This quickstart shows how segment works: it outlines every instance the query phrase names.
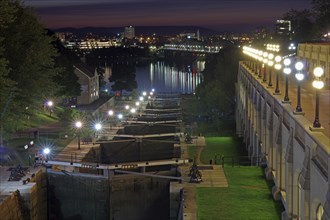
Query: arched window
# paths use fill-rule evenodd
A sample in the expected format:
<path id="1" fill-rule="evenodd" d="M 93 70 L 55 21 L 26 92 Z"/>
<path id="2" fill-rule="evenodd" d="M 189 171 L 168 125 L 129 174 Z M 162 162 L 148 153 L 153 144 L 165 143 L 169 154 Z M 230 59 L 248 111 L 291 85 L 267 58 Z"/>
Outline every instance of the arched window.
<path id="1" fill-rule="evenodd" d="M 298 177 L 298 191 L 297 210 L 298 219 L 301 219 L 300 213 L 301 207 L 302 189 L 300 182 L 301 176 L 301 172 Z"/>
<path id="2" fill-rule="evenodd" d="M 324 212 L 323 206 L 320 204 L 319 205 L 316 212 L 316 220 L 321 220 Z"/>

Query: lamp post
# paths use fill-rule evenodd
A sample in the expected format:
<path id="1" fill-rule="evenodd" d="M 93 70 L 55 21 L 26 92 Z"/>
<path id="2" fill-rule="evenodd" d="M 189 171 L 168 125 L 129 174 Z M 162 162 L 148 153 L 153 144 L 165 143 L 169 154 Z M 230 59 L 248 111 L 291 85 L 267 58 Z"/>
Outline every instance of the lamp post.
<path id="1" fill-rule="evenodd" d="M 274 95 L 278 95 L 280 94 L 279 85 L 279 71 L 282 67 L 280 63 L 281 61 L 281 56 L 276 56 L 275 58 L 275 62 L 276 62 L 274 66 L 276 70 L 276 85 Z"/>
<path id="2" fill-rule="evenodd" d="M 318 91 L 324 87 L 324 82 L 320 80 L 320 77 L 322 77 L 324 73 L 324 72 L 323 68 L 319 67 L 316 67 L 313 71 L 313 73 L 316 79 L 313 82 L 313 87 L 316 88 L 316 101 L 315 114 L 315 118 L 313 124 L 313 128 L 321 128 L 321 124 L 319 118 L 319 93 Z"/>
<path id="3" fill-rule="evenodd" d="M 261 81 L 265 82 L 267 81 L 266 70 L 268 61 L 267 56 L 268 58 L 268 54 L 269 53 L 265 52 L 263 54 L 263 62 L 262 60 L 263 64 L 263 68 L 264 66 L 263 73 L 263 80 Z"/>
<path id="4" fill-rule="evenodd" d="M 117 115 L 117 117 L 120 121 L 121 120 L 123 119 L 123 113 L 122 115 L 121 113 Z"/>
<path id="5" fill-rule="evenodd" d="M 114 111 L 113 110 L 109 110 L 108 113 L 109 118 L 109 122 L 110 130 L 112 129 L 112 121 L 113 123 L 112 119 L 114 114 Z"/>
<path id="6" fill-rule="evenodd" d="M 50 116 L 51 116 L 52 112 L 52 107 L 54 103 L 52 102 L 54 101 L 49 100 L 47 103 L 48 108 Z"/>
<path id="7" fill-rule="evenodd" d="M 302 112 L 301 101 L 300 92 L 301 94 L 300 89 L 300 84 L 301 80 L 305 79 L 304 78 L 304 74 L 300 71 L 303 69 L 303 63 L 301 62 L 297 62 L 295 65 L 295 67 L 297 71 L 296 75 L 295 73 L 295 77 L 297 80 L 297 104 L 296 109 L 294 113 L 295 113 L 301 114 Z"/>
<path id="8" fill-rule="evenodd" d="M 135 112 L 136 114 L 136 109 L 134 108 L 133 107 L 130 111 L 130 113 L 134 114 Z"/>
<path id="9" fill-rule="evenodd" d="M 78 150 L 80 150 L 80 130 L 82 126 L 82 122 L 81 121 L 77 121 L 75 124 L 76 130 L 77 128 L 77 132 L 78 146 Z"/>
<path id="10" fill-rule="evenodd" d="M 271 60 L 275 57 L 274 56 L 273 54 L 269 54 L 268 57 L 268 63 L 267 63 L 269 67 L 269 78 L 268 87 L 272 87 L 272 67 L 274 64 L 275 63 Z"/>
<path id="11" fill-rule="evenodd" d="M 45 162 L 48 162 L 48 156 L 50 152 L 50 150 L 47 146 L 47 148 L 43 149 L 43 153 L 45 158 Z"/>
<path id="12" fill-rule="evenodd" d="M 262 73 L 263 63 L 262 65 L 263 57 L 263 53 L 264 52 L 260 51 L 258 53 L 259 57 L 258 55 L 258 59 L 260 63 L 258 70 L 259 68 L 258 74 L 258 78 L 262 78 Z"/>
<path id="13" fill-rule="evenodd" d="M 102 124 L 101 123 L 97 123 L 94 125 L 95 131 L 95 135 L 94 135 L 96 139 L 98 136 L 98 132 L 101 131 L 102 127 Z"/>
<path id="14" fill-rule="evenodd" d="M 286 77 L 285 80 L 286 78 L 285 89 L 285 93 L 284 100 L 281 102 L 286 103 L 290 103 L 290 100 L 288 96 L 288 76 L 289 76 L 291 72 L 291 68 L 289 68 L 290 63 L 291 65 L 291 60 L 287 58 L 284 61 L 285 69 L 284 67 L 283 71 Z"/>

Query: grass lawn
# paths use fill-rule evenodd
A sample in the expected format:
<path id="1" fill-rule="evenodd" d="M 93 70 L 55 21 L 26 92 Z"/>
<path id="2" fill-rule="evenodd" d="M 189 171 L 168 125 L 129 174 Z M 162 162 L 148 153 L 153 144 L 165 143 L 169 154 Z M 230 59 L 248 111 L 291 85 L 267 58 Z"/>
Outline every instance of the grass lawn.
<path id="1" fill-rule="evenodd" d="M 12 139 L 8 142 L 7 146 L 11 149 L 13 150 L 10 155 L 11 159 L 10 165 L 16 165 L 20 164 L 23 166 L 27 165 L 31 165 L 34 159 L 34 155 L 37 151 L 41 152 L 43 148 L 47 146 L 51 149 L 51 155 L 49 156 L 55 155 L 61 151 L 66 145 L 68 145 L 72 138 L 66 138 L 68 139 L 61 138 L 50 135 L 51 136 L 40 136 L 39 140 L 34 141 L 34 142 L 33 146 L 29 146 L 30 141 L 34 138 L 31 138 L 25 137 Z M 28 149 L 24 149 L 25 145 L 29 145 Z"/>
<path id="2" fill-rule="evenodd" d="M 49 112 L 39 111 L 27 121 L 23 122 L 20 126 L 20 131 L 16 134 L 6 140 L 5 145 L 8 149 L 7 156 L 0 157 L 0 163 L 8 165 L 17 165 L 19 164 L 23 166 L 32 164 L 34 160 L 34 156 L 35 152 L 40 151 L 46 146 L 50 148 L 53 155 L 57 154 L 60 151 L 73 139 L 69 138 L 65 139 L 63 133 L 68 134 L 67 128 L 63 128 L 63 132 L 53 132 L 40 134 L 38 139 L 34 140 L 33 132 L 25 132 L 25 130 L 35 127 L 43 126 L 54 123 L 59 121 L 59 117 L 55 113 L 50 117 Z M 64 110 L 61 108 L 57 107 L 55 112 L 58 113 Z M 32 139 L 34 143 L 31 147 L 30 142 Z M 23 148 L 26 145 L 28 145 L 28 149 Z"/>
<path id="3" fill-rule="evenodd" d="M 241 143 L 239 139 L 235 139 L 234 137 L 205 137 L 206 145 L 206 146 L 202 151 L 200 159 L 202 163 L 208 164 L 210 159 L 214 160 L 216 154 L 227 156 L 238 156 L 243 155 L 242 149 L 244 148 Z M 196 154 L 197 150 L 197 146 L 192 146 L 188 148 L 188 153 L 189 157 L 193 159 Z"/>
<path id="4" fill-rule="evenodd" d="M 245 219 L 275 220 L 280 219 L 280 214 L 283 210 L 282 206 L 280 202 L 275 202 L 273 199 L 270 191 L 271 183 L 266 181 L 262 174 L 262 171 L 260 167 L 225 167 L 225 173 L 229 184 L 229 188 L 197 188 L 196 191 L 197 209 L 198 211 L 197 215 L 199 220 L 206 220 L 213 219 L 211 220 L 223 219 L 238 220 Z"/>
<path id="5" fill-rule="evenodd" d="M 216 154 L 227 156 L 239 156 L 240 154 L 239 146 L 241 146 L 241 143 L 237 140 L 232 137 L 206 137 L 205 139 L 207 147 L 204 148 L 201 154 L 201 158 L 200 158 L 203 163 L 208 163 L 209 159 L 214 159 Z"/>
<path id="6" fill-rule="evenodd" d="M 196 188 L 196 199 L 198 220 L 210 220 L 225 219 L 234 220 L 249 219 L 253 220 L 257 219 L 264 220 L 280 219 L 280 215 L 283 210 L 281 203 L 273 200 L 271 193 L 272 182 L 268 182 L 263 175 L 262 169 L 259 167 L 246 166 L 236 167 L 225 166 L 225 173 L 229 186 L 228 188 Z M 201 161 L 206 164 L 208 163 L 210 159 L 214 159 L 214 155 L 218 154 L 226 156 L 237 156 L 244 155 L 244 147 L 239 140 L 233 137 L 206 137 L 206 146 L 201 153 Z M 195 148 L 194 147 L 190 149 L 190 153 L 194 153 Z"/>

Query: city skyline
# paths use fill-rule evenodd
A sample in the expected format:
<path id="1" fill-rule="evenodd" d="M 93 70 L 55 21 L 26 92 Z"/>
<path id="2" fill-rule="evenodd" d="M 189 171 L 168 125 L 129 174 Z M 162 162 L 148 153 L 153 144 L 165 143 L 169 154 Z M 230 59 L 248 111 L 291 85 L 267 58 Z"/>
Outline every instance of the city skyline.
<path id="1" fill-rule="evenodd" d="M 167 1 L 163 0 L 97 0 L 93 1 L 89 0 L 76 0 L 62 1 L 46 0 L 42 1 L 36 0 L 26 0 L 25 5 L 34 7 L 37 15 L 45 26 L 51 29 L 70 27 L 78 28 L 83 27 L 118 27 L 131 25 L 134 26 L 198 26 L 208 28 L 219 31 L 243 31 L 252 30 L 257 27 L 263 26 L 272 27 L 277 19 L 281 19 L 284 13 L 288 12 L 291 8 L 299 10 L 307 8 L 311 8 L 311 0 L 268 0 L 264 1 L 260 0 L 236 0 L 232 1 L 226 0 L 221 0 L 217 1 L 211 0 L 202 1 L 192 0 L 189 1 L 185 0 L 179 2 L 172 0 Z"/>

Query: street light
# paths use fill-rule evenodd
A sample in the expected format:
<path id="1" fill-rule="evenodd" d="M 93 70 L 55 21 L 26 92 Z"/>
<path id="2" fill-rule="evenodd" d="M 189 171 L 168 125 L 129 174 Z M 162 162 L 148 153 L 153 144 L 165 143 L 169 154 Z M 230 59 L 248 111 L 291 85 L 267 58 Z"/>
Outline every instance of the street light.
<path id="1" fill-rule="evenodd" d="M 263 54 L 263 61 L 262 59 L 264 69 L 263 70 L 263 82 L 266 82 L 267 81 L 266 77 L 267 79 L 266 72 L 267 66 L 266 66 L 268 62 L 267 56 L 268 58 L 268 54 L 269 53 L 265 52 Z"/>
<path id="2" fill-rule="evenodd" d="M 273 54 L 268 54 L 268 63 L 267 63 L 269 67 L 269 80 L 268 87 L 272 87 L 272 67 L 274 64 L 275 63 L 271 60 L 275 57 L 274 56 Z"/>
<path id="3" fill-rule="evenodd" d="M 113 110 L 109 110 L 108 113 L 109 119 L 110 131 L 112 128 L 112 118 L 114 114 L 114 111 Z"/>
<path id="4" fill-rule="evenodd" d="M 96 123 L 94 126 L 94 127 L 96 131 L 100 131 L 102 129 L 102 125 L 100 123 Z"/>
<path id="5" fill-rule="evenodd" d="M 304 66 L 302 62 L 297 62 L 295 65 L 295 67 L 297 71 L 297 74 L 296 72 L 295 76 L 297 80 L 297 104 L 296 109 L 294 113 L 298 114 L 300 113 L 301 115 L 302 111 L 301 103 L 300 90 L 300 84 L 301 80 L 305 79 L 304 78 L 304 74 L 300 71 L 302 70 Z"/>
<path id="6" fill-rule="evenodd" d="M 52 107 L 53 105 L 53 101 L 48 101 L 47 103 L 48 107 Z"/>
<path id="7" fill-rule="evenodd" d="M 324 86 L 324 82 L 320 80 L 320 77 L 322 77 L 324 73 L 324 72 L 323 68 L 319 67 L 316 67 L 313 71 L 313 73 L 316 79 L 313 82 L 313 87 L 316 88 L 316 101 L 315 114 L 315 118 L 313 124 L 313 128 L 321 128 L 321 124 L 319 118 L 319 94 L 318 90 L 322 89 Z"/>
<path id="8" fill-rule="evenodd" d="M 49 100 L 47 103 L 47 104 L 49 111 L 51 117 L 52 111 L 52 107 L 54 103 L 52 102 L 54 101 Z"/>
<path id="9" fill-rule="evenodd" d="M 45 148 L 44 147 L 43 152 L 45 159 L 46 163 L 48 160 L 48 156 L 50 152 L 50 149 L 49 148 Z"/>
<path id="10" fill-rule="evenodd" d="M 114 115 L 114 111 L 113 110 L 109 110 L 108 113 L 109 116 L 113 116 Z"/>
<path id="11" fill-rule="evenodd" d="M 82 122 L 81 121 L 77 121 L 75 124 L 75 126 L 77 130 L 78 145 L 78 150 L 80 150 L 80 130 L 82 126 Z"/>
<path id="12" fill-rule="evenodd" d="M 275 90 L 274 95 L 278 95 L 280 94 L 279 85 L 279 71 L 282 67 L 280 63 L 282 58 L 280 57 L 282 56 L 276 56 L 275 58 L 275 62 L 276 62 L 275 66 L 274 66 L 276 70 L 276 86 Z"/>
<path id="13" fill-rule="evenodd" d="M 258 74 L 258 78 L 262 78 L 262 72 L 263 64 L 262 64 L 259 65 L 260 68 L 257 69 L 259 69 Z M 262 63 L 263 59 L 263 53 L 264 52 L 260 51 L 258 53 L 259 56 L 258 57 L 259 62 L 261 62 Z"/>
<path id="14" fill-rule="evenodd" d="M 97 123 L 94 125 L 95 131 L 96 129 L 95 134 L 95 138 L 97 138 L 98 134 L 98 133 L 102 128 L 102 124 L 101 123 Z"/>
<path id="15" fill-rule="evenodd" d="M 285 67 L 283 70 L 284 73 L 286 77 L 285 80 L 286 78 L 285 91 L 285 96 L 283 101 L 281 102 L 286 103 L 290 103 L 290 100 L 288 96 L 288 76 L 289 76 L 291 72 L 291 68 L 288 66 L 291 64 L 291 60 L 288 58 L 287 58 L 283 60 Z"/>

